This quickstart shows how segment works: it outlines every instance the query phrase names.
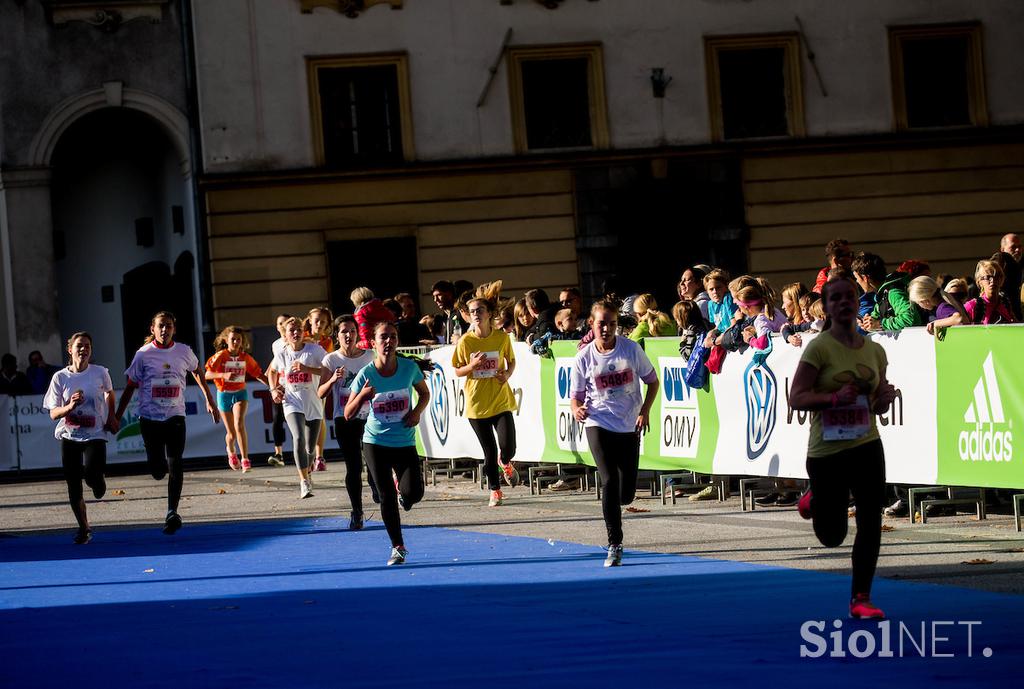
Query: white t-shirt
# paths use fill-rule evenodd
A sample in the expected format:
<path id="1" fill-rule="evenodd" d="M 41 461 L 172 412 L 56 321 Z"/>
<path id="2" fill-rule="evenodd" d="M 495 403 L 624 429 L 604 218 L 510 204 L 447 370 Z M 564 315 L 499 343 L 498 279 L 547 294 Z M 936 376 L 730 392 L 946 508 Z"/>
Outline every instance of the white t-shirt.
<path id="1" fill-rule="evenodd" d="M 271 368 L 278 372 L 285 391 L 283 405 L 285 413 L 302 413 L 308 422 L 323 418 L 323 407 L 317 393 L 320 377 L 306 372 L 291 372 L 294 361 L 311 368 L 321 368 L 326 352 L 319 344 L 307 343 L 297 352 L 290 345 L 279 352 L 271 364 Z"/>
<path id="2" fill-rule="evenodd" d="M 345 357 L 340 350 L 326 354 L 322 365 L 327 369 L 327 373 L 332 374 L 337 368 L 345 367 L 345 375 L 333 385 L 332 391 L 335 417 L 343 417 L 345 406 L 351 394 L 351 383 L 362 368 L 372 362 L 374 358 L 373 352 L 369 350 L 360 350 L 360 354 L 354 358 Z M 370 410 L 370 401 L 368 400 L 361 406 L 356 418 L 363 420 L 367 420 Z"/>
<path id="3" fill-rule="evenodd" d="M 188 375 L 196 370 L 199 365 L 197 357 L 188 345 L 176 343 L 167 348 L 158 347 L 155 342 L 150 342 L 138 350 L 125 374 L 127 378 L 139 387 L 138 409 L 139 416 L 150 420 L 163 421 L 175 416 L 185 416 L 184 392 Z"/>
<path id="4" fill-rule="evenodd" d="M 589 414 L 583 426 L 597 426 L 618 433 L 634 432 L 636 419 L 643 402 L 640 380 L 649 383 L 656 379 L 656 372 L 639 343 L 618 335 L 614 349 L 606 353 L 598 352 L 595 341 L 590 343 L 576 354 L 571 381 L 571 394 L 575 397 L 582 393 Z"/>
<path id="5" fill-rule="evenodd" d="M 49 411 L 69 404 L 72 395 L 79 390 L 84 393 L 84 400 L 66 416 L 58 421 L 54 434 L 57 439 L 65 439 L 74 441 L 107 440 L 107 435 L 103 428 L 106 423 L 109 409 L 104 395 L 113 389 L 108 369 L 95 364 L 90 364 L 83 372 L 75 372 L 69 366 L 57 371 L 52 378 L 47 392 L 43 400 L 43 407 Z"/>

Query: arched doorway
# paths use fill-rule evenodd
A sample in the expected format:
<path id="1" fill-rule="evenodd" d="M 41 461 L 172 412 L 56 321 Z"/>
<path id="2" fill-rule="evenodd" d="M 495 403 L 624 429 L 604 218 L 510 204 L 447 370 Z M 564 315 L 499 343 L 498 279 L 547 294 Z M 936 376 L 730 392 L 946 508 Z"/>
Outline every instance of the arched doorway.
<path id="1" fill-rule="evenodd" d="M 94 335 L 94 360 L 110 368 L 115 385 L 123 382 L 123 369 L 146 334 L 146 326 L 154 310 L 174 310 L 179 320 L 179 340 L 195 346 L 195 266 L 191 253 L 195 245 L 190 182 L 183 172 L 179 150 L 158 121 L 137 109 L 108 107 L 86 113 L 64 129 L 53 151 L 51 191 L 59 320 L 62 337 L 77 330 L 88 330 Z M 187 277 L 186 285 L 178 273 Z"/>

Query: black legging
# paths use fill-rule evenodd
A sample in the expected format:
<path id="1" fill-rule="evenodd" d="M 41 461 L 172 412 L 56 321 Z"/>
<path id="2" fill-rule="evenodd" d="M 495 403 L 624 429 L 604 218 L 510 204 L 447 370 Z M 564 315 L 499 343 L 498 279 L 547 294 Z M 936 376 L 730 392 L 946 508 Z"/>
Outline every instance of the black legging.
<path id="1" fill-rule="evenodd" d="M 148 467 L 154 479 L 160 480 L 168 475 L 168 510 L 177 512 L 183 485 L 183 467 L 182 458 L 184 450 L 186 434 L 184 416 L 173 416 L 163 421 L 140 418 L 140 429 L 146 451 Z"/>
<path id="2" fill-rule="evenodd" d="M 621 506 L 630 504 L 635 499 L 639 459 L 639 432 L 619 433 L 595 426 L 590 426 L 585 429 L 590 450 L 597 466 L 603 486 L 601 498 L 603 514 L 607 530 L 609 545 L 621 545 L 623 540 Z"/>
<path id="3" fill-rule="evenodd" d="M 70 504 L 76 511 L 83 497 L 82 480 L 91 488 L 96 499 L 102 498 L 106 490 L 104 472 L 106 461 L 106 440 L 92 440 L 83 442 L 61 439 L 61 457 L 65 480 L 66 480 Z"/>
<path id="4" fill-rule="evenodd" d="M 885 461 L 881 440 L 871 442 L 824 457 L 808 457 L 806 465 L 812 495 L 811 504 L 814 531 L 819 541 L 826 547 L 836 547 L 842 544 L 847 534 L 849 496 L 852 491 L 856 506 L 856 533 L 852 553 L 852 579 L 851 594 L 869 594 L 880 550 L 883 499 L 885 491 Z"/>
<path id="5" fill-rule="evenodd" d="M 514 418 L 510 410 L 500 414 L 484 418 L 469 418 L 469 423 L 476 434 L 483 450 L 484 456 L 484 472 L 487 477 L 490 490 L 499 490 L 501 486 L 498 462 L 499 447 L 502 461 L 507 463 L 514 458 L 516 451 L 516 442 Z M 497 442 L 494 440 L 497 433 Z"/>
<path id="6" fill-rule="evenodd" d="M 273 403 L 272 430 L 272 436 L 274 447 L 283 447 L 286 439 L 285 424 L 285 415 L 282 403 Z"/>
<path id="7" fill-rule="evenodd" d="M 409 509 L 424 497 L 424 486 L 419 457 L 415 446 L 393 447 L 363 443 L 363 456 L 370 473 L 377 485 L 381 500 L 381 514 L 393 546 L 404 546 L 402 536 L 398 502 L 398 496 L 392 476 L 393 469 L 398 478 L 398 489 L 401 493 L 405 508 Z"/>
<path id="8" fill-rule="evenodd" d="M 343 455 L 346 467 L 345 485 L 353 511 L 362 514 L 362 441 L 362 437 L 366 421 L 358 418 L 347 421 L 342 417 L 335 417 L 335 436 Z M 368 482 L 374 497 L 379 495 L 372 474 L 368 473 Z"/>

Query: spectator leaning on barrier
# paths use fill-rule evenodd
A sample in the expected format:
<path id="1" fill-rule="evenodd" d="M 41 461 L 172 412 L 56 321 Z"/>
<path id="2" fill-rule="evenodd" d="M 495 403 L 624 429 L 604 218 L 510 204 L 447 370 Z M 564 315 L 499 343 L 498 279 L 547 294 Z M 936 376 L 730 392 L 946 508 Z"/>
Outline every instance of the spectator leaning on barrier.
<path id="1" fill-rule="evenodd" d="M 377 323 L 382 321 L 395 322 L 402 311 L 400 306 L 397 315 L 385 306 L 381 301 L 375 297 L 373 291 L 366 287 L 358 287 L 351 292 L 350 299 L 356 310 L 354 316 L 358 326 L 359 334 L 359 347 L 365 350 L 372 349 L 373 330 Z"/>
<path id="2" fill-rule="evenodd" d="M 963 278 L 957 277 L 949 280 L 943 286 L 943 290 L 955 298 L 959 303 L 964 304 L 968 299 L 968 282 Z"/>
<path id="3" fill-rule="evenodd" d="M 908 286 L 908 295 L 912 302 L 921 309 L 924 314 L 928 332 L 932 334 L 941 329 L 961 324 L 968 321 L 968 315 L 959 301 L 949 293 L 941 290 L 936 282 L 929 276 L 919 276 L 911 281 Z"/>
<path id="4" fill-rule="evenodd" d="M 907 327 L 922 325 L 921 311 L 909 300 L 907 293 L 907 285 L 910 279 L 908 275 L 897 271 L 887 276 L 877 291 L 876 303 L 871 315 L 859 319 L 860 327 L 866 331 L 876 331 L 880 330 L 897 331 Z"/>
<path id="5" fill-rule="evenodd" d="M 548 333 L 553 333 L 555 329 L 555 316 L 557 312 L 561 308 L 560 304 L 552 304 L 546 292 L 541 289 L 532 289 L 525 293 L 525 300 L 528 311 L 535 320 L 526 333 L 526 342 L 530 343 Z"/>
<path id="6" fill-rule="evenodd" d="M 526 334 L 531 326 L 533 325 L 536 319 L 530 312 L 527 306 L 525 298 L 517 300 L 513 309 L 514 315 L 514 337 L 517 342 L 525 342 Z"/>
<path id="7" fill-rule="evenodd" d="M 25 373 L 31 385 L 33 394 L 45 394 L 49 387 L 50 382 L 53 376 L 60 368 L 46 363 L 41 352 L 36 350 L 29 354 L 29 365 Z"/>
<path id="8" fill-rule="evenodd" d="M 1016 322 L 1009 308 L 1007 301 L 1001 293 L 1004 278 L 999 264 L 990 260 L 983 260 L 978 262 L 975 273 L 975 279 L 980 291 L 979 297 L 969 300 L 964 306 L 969 318 L 968 323 L 989 325 L 1003 323 L 1012 323 Z"/>
<path id="9" fill-rule="evenodd" d="M 679 349 L 680 355 L 684 360 L 688 360 L 698 340 L 705 336 L 706 324 L 695 301 L 683 300 L 678 302 L 673 306 L 672 313 L 677 329 L 677 334 L 680 338 Z"/>
<path id="10" fill-rule="evenodd" d="M 32 394 L 32 388 L 28 378 L 21 372 L 17 370 L 17 359 L 13 354 L 5 353 L 0 361 L 0 394 L 5 394 L 11 396 L 29 395 Z"/>
<path id="11" fill-rule="evenodd" d="M 829 270 L 840 266 L 849 269 L 853 256 L 851 252 L 849 242 L 843 238 L 837 238 L 830 241 L 825 248 L 825 254 L 828 260 L 828 264 L 818 272 L 813 291 L 820 294 L 822 288 L 828 279 Z"/>
<path id="12" fill-rule="evenodd" d="M 1008 306 L 1016 321 L 1021 322 L 1021 285 L 1022 281 L 1021 266 L 1015 261 L 1010 253 L 1001 251 L 992 255 L 991 260 L 999 264 L 1004 276 L 1002 290 Z"/>
<path id="13" fill-rule="evenodd" d="M 633 306 L 637 319 L 637 326 L 628 337 L 636 342 L 646 337 L 668 337 L 676 335 L 677 330 L 675 325 L 668 315 L 658 309 L 656 300 L 652 294 L 646 293 L 639 296 L 633 301 Z M 695 302 L 699 306 L 699 302 Z"/>
<path id="14" fill-rule="evenodd" d="M 578 319 L 576 313 L 570 308 L 562 308 L 556 312 L 555 319 L 556 330 L 551 334 L 551 340 L 558 341 L 577 341 L 581 339 L 581 335 L 578 328 Z"/>
<path id="15" fill-rule="evenodd" d="M 692 300 L 698 305 L 702 318 L 709 321 L 708 308 L 710 298 L 704 287 L 704 279 L 709 272 L 698 266 L 693 266 L 683 271 L 677 286 L 678 295 L 681 300 Z"/>

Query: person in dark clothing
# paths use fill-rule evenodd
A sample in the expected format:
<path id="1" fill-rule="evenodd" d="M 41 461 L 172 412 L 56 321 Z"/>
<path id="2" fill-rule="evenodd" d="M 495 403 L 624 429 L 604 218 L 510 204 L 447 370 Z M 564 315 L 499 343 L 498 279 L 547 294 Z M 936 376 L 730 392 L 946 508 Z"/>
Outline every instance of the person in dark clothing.
<path id="1" fill-rule="evenodd" d="M 45 394 L 49 387 L 50 382 L 53 376 L 60 368 L 46 363 L 41 352 L 36 350 L 29 354 L 29 365 L 25 373 L 31 385 L 33 394 Z"/>
<path id="2" fill-rule="evenodd" d="M 33 394 L 31 383 L 24 373 L 17 370 L 17 359 L 13 354 L 5 353 L 0 361 L 0 394 L 5 394 L 11 396 L 29 395 Z"/>
<path id="3" fill-rule="evenodd" d="M 558 311 L 563 307 L 559 304 L 552 304 L 546 292 L 541 289 L 533 289 L 526 292 L 525 297 L 527 309 L 536 320 L 526 333 L 525 342 L 530 343 L 548 333 L 553 333 L 557 332 L 555 320 Z"/>

